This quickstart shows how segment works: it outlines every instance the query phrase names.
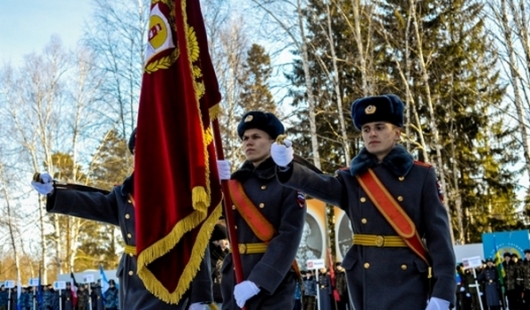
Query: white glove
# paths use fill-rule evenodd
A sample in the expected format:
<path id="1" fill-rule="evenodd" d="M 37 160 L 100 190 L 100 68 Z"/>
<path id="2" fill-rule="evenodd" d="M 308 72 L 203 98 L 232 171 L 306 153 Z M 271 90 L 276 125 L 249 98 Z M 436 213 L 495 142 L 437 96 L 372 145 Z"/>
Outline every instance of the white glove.
<path id="1" fill-rule="evenodd" d="M 39 176 L 39 180 L 35 181 L 30 182 L 36 191 L 43 195 L 45 195 L 50 194 L 53 190 L 53 180 L 51 176 L 46 171 L 45 173 L 41 173 Z"/>
<path id="2" fill-rule="evenodd" d="M 271 149 L 271 156 L 276 164 L 281 167 L 285 167 L 287 166 L 292 162 L 293 158 L 293 154 L 292 143 L 289 139 L 285 139 L 283 144 L 277 144 L 276 142 L 272 144 Z"/>
<path id="3" fill-rule="evenodd" d="M 217 164 L 219 175 L 220 180 L 229 180 L 231 175 L 230 170 L 231 172 L 231 165 L 230 161 L 226 160 L 217 160 Z"/>
<path id="4" fill-rule="evenodd" d="M 448 310 L 450 305 L 450 302 L 439 298 L 433 297 L 432 297 L 429 302 L 427 306 L 426 310 Z"/>
<path id="5" fill-rule="evenodd" d="M 247 300 L 252 297 L 258 294 L 260 290 L 256 285 L 256 284 L 251 281 L 246 280 L 238 284 L 234 287 L 234 296 L 236 300 L 237 305 L 241 308 L 243 308 Z"/>
<path id="6" fill-rule="evenodd" d="M 210 309 L 208 304 L 204 304 L 199 302 L 200 303 L 193 303 L 189 306 L 188 310 L 208 310 Z"/>

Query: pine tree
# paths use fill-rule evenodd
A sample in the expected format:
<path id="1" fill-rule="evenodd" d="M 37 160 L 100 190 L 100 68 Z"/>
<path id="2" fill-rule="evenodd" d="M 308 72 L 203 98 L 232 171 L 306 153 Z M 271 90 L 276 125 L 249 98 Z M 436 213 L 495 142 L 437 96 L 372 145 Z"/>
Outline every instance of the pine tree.
<path id="1" fill-rule="evenodd" d="M 116 186 L 122 183 L 131 173 L 133 160 L 128 148 L 126 139 L 118 134 L 117 129 L 111 129 L 105 134 L 90 166 L 90 180 L 89 185 L 110 191 Z M 102 264 L 104 268 L 116 268 L 119 256 L 116 254 L 118 243 L 123 245 L 123 241 L 116 234 L 116 227 L 112 225 L 108 225 L 93 221 L 89 221 L 82 232 L 79 237 L 80 246 L 78 252 L 79 259 L 76 266 L 92 269 Z"/>
<path id="2" fill-rule="evenodd" d="M 247 60 L 243 68 L 244 72 L 242 80 L 240 81 L 243 90 L 240 96 L 240 105 L 247 111 L 258 110 L 276 113 L 276 106 L 267 84 L 272 72 L 270 57 L 265 51 L 263 47 L 257 44 L 253 44 L 249 50 L 247 56 Z"/>
<path id="3" fill-rule="evenodd" d="M 405 139 L 416 158 L 434 163 L 440 176 L 446 181 L 446 195 L 456 237 L 460 243 L 475 240 L 491 225 L 493 230 L 519 226 L 520 221 L 515 214 L 516 203 L 513 175 L 509 170 L 515 158 L 509 151 L 514 142 L 511 138 L 512 129 L 506 126 L 499 114 L 505 89 L 499 82 L 495 55 L 484 30 L 483 7 L 478 2 L 450 1 L 400 1 L 379 1 L 375 6 L 363 5 L 361 12 L 373 14 L 363 16 L 366 21 L 361 30 L 365 34 L 371 34 L 371 26 L 377 30 L 366 39 L 373 71 L 370 76 L 375 94 L 395 93 L 406 102 L 411 129 Z M 327 42 L 323 26 L 325 10 L 322 1 L 309 1 L 306 19 L 310 35 L 312 84 L 318 91 L 317 123 L 325 171 L 331 172 L 341 165 L 340 150 L 337 140 L 338 127 L 336 113 L 350 112 L 333 110 L 334 95 L 328 73 L 329 63 Z M 292 85 L 290 94 L 294 97 L 293 107 L 297 109 L 298 122 L 293 127 L 298 135 L 294 143 L 305 155 L 309 156 L 307 131 L 303 125 L 307 120 L 307 112 L 304 108 L 304 79 L 299 62 L 295 59 L 293 69 L 287 76 Z M 337 44 L 337 58 L 345 60 L 355 59 L 357 53 L 348 22 L 351 1 L 339 1 L 332 12 L 333 30 Z M 344 61 L 339 69 L 344 103 L 362 96 L 360 74 L 352 63 Z M 359 150 L 358 133 L 349 127 L 354 154 Z M 463 209 L 476 222 L 480 220 L 480 227 L 471 229 L 463 214 Z M 488 201 L 492 202 L 492 209 L 486 219 L 479 219 L 479 206 L 483 213 Z M 500 200 L 506 203 L 505 210 L 495 209 Z M 439 132 L 435 139 L 433 123 Z M 483 220 L 491 224 L 483 226 Z M 503 219 L 495 222 L 495 217 Z"/>

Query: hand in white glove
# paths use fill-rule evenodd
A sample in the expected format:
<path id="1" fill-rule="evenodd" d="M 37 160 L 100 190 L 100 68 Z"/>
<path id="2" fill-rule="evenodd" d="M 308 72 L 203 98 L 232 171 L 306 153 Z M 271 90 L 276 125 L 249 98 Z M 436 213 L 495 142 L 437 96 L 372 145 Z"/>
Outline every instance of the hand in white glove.
<path id="1" fill-rule="evenodd" d="M 276 164 L 281 167 L 285 167 L 287 166 L 292 162 L 293 158 L 293 153 L 292 143 L 289 139 L 285 139 L 283 144 L 277 144 L 276 142 L 272 144 L 271 149 L 271 156 Z"/>
<path id="2" fill-rule="evenodd" d="M 231 169 L 231 165 L 230 161 L 226 160 L 217 160 L 217 164 L 219 175 L 220 180 L 229 180 L 231 175 L 230 171 Z"/>
<path id="3" fill-rule="evenodd" d="M 44 173 L 39 174 L 37 179 L 32 181 L 31 183 L 34 188 L 38 192 L 43 195 L 45 195 L 49 194 L 53 192 L 53 180 L 51 176 L 46 172 Z"/>
<path id="4" fill-rule="evenodd" d="M 258 294 L 260 290 L 256 285 L 256 284 L 251 281 L 246 280 L 236 285 L 234 289 L 234 296 L 236 300 L 237 305 L 241 308 L 243 308 L 247 300 L 252 297 Z"/>
<path id="5" fill-rule="evenodd" d="M 210 309 L 208 305 L 209 304 L 197 303 L 193 303 L 189 306 L 188 310 L 208 310 Z"/>
<path id="6" fill-rule="evenodd" d="M 432 297 L 429 302 L 426 308 L 426 310 L 448 310 L 450 305 L 450 302 L 439 298 L 433 297 Z"/>

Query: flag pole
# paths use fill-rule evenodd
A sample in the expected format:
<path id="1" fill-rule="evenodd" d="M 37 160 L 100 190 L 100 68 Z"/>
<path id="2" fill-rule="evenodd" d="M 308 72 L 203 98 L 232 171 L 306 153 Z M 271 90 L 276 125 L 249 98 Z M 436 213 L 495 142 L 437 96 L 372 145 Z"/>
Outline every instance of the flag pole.
<path id="1" fill-rule="evenodd" d="M 228 180 L 222 180 L 221 182 L 223 194 L 224 206 L 225 219 L 228 227 L 228 232 L 230 240 L 230 246 L 232 254 L 232 259 L 234 266 L 235 273 L 236 283 L 241 283 L 243 280 L 243 275 L 239 250 L 238 245 L 238 241 L 236 233 L 233 213 L 231 209 L 232 203 L 229 193 Z M 224 160 L 224 154 L 222 146 L 222 141 L 219 127 L 218 118 L 215 118 L 212 122 L 212 127 L 214 134 L 215 143 L 217 154 L 218 160 Z"/>

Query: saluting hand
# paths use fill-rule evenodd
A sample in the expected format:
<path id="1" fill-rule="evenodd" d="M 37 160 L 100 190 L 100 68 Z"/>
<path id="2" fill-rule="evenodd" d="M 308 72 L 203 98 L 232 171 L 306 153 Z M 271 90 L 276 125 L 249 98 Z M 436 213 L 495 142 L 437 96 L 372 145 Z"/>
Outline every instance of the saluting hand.
<path id="1" fill-rule="evenodd" d="M 287 167 L 292 161 L 294 156 L 294 152 L 292 146 L 292 142 L 286 138 L 281 145 L 277 142 L 274 142 L 271 147 L 271 156 L 273 160 L 278 166 L 283 167 Z"/>
<path id="2" fill-rule="evenodd" d="M 31 184 L 34 188 L 38 192 L 43 195 L 46 195 L 52 193 L 54 188 L 53 187 L 53 180 L 51 176 L 51 175 L 46 172 L 42 173 L 35 173 L 33 180 Z"/>

